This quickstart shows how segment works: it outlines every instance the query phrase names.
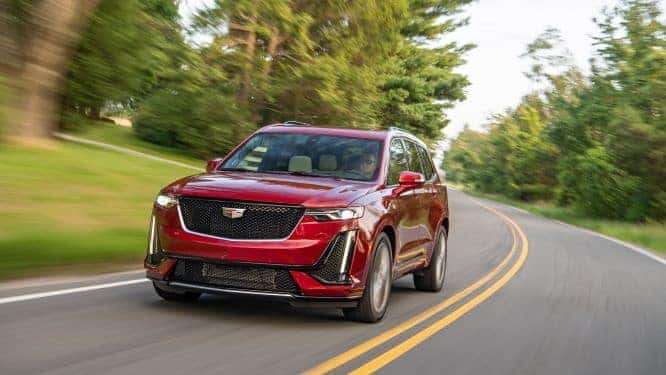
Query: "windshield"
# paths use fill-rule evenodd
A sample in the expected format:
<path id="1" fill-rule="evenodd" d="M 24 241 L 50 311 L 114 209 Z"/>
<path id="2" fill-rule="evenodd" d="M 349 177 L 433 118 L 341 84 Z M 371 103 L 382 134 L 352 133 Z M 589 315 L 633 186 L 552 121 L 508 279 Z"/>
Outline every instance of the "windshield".
<path id="1" fill-rule="evenodd" d="M 283 173 L 314 176 L 340 178 L 355 180 L 368 181 L 376 179 L 380 160 L 381 141 L 357 138 L 322 135 L 294 134 L 290 133 L 260 133 L 250 139 L 224 162 L 218 170 L 232 170 L 271 173 Z"/>

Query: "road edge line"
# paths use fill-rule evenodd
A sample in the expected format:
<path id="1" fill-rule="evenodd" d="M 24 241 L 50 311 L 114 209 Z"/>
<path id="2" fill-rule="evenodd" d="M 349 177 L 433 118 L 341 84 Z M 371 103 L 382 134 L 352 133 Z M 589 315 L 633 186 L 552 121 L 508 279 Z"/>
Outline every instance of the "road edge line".
<path id="1" fill-rule="evenodd" d="M 561 221 L 554 219 L 550 219 L 555 222 L 560 224 L 583 232 L 615 243 L 624 247 L 634 252 L 645 256 L 651 259 L 656 261 L 661 264 L 666 266 L 666 258 L 654 253 L 654 252 L 636 245 L 627 242 L 598 232 Z"/>
<path id="2" fill-rule="evenodd" d="M 25 301 L 40 299 L 55 296 L 65 295 L 85 292 L 122 286 L 137 284 L 150 281 L 146 278 L 142 278 L 140 279 L 135 279 L 108 283 L 89 286 L 65 289 L 46 292 L 40 292 L 8 297 L 0 298 L 0 305 Z"/>
<path id="3" fill-rule="evenodd" d="M 140 275 L 146 269 L 134 268 L 123 271 L 111 272 L 107 272 L 96 275 L 78 274 L 47 275 L 43 276 L 38 276 L 23 278 L 12 278 L 0 281 L 0 293 L 10 293 L 13 291 L 19 291 L 23 289 L 38 289 L 58 286 L 62 288 L 72 284 L 83 284 L 100 280 L 100 278 L 126 277 L 135 274 Z"/>
<path id="4" fill-rule="evenodd" d="M 666 257 L 662 256 L 654 251 L 642 247 L 599 232 L 559 220 L 545 216 L 533 213 L 506 203 L 496 201 L 492 199 L 483 197 L 473 197 L 464 191 L 456 190 L 466 195 L 475 200 L 481 199 L 486 200 L 505 207 L 510 208 L 531 216 L 551 221 L 594 236 L 608 240 L 626 248 L 627 249 L 656 261 L 661 264 L 666 266 Z"/>

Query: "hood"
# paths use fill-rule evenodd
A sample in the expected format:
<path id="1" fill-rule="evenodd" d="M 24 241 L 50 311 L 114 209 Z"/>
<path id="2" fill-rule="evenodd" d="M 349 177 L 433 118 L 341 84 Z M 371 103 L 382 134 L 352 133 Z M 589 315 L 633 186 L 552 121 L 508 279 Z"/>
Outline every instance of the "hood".
<path id="1" fill-rule="evenodd" d="M 301 205 L 311 208 L 345 207 L 363 195 L 375 189 L 375 185 L 370 183 L 319 177 L 299 176 L 259 173 L 235 172 L 218 172 L 211 174 L 203 174 L 187 177 L 173 183 L 165 188 L 163 192 L 178 195 L 194 196 L 215 199 L 223 199 Z"/>

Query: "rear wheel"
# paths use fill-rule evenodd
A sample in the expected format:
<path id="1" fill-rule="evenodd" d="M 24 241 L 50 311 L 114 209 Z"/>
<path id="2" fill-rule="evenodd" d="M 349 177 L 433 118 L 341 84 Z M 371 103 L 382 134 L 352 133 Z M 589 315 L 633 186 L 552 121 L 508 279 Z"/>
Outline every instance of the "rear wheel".
<path id="1" fill-rule="evenodd" d="M 181 291 L 174 288 L 161 286 L 154 282 L 153 284 L 156 294 L 162 298 L 167 301 L 184 302 L 192 302 L 197 300 L 201 295 L 201 293 L 192 292 L 188 291 Z"/>
<path id="2" fill-rule="evenodd" d="M 347 319 L 365 322 L 375 322 L 381 320 L 387 310 L 392 281 L 391 263 L 391 247 L 390 242 L 386 234 L 382 233 L 377 239 L 366 283 L 366 287 L 358 307 L 345 309 L 343 311 L 344 315 Z"/>
<path id="3" fill-rule="evenodd" d="M 442 228 L 439 235 L 436 243 L 434 247 L 431 261 L 428 267 L 418 272 L 413 274 L 413 279 L 416 290 L 436 292 L 441 290 L 444 284 L 447 262 L 447 237 L 444 228 Z"/>

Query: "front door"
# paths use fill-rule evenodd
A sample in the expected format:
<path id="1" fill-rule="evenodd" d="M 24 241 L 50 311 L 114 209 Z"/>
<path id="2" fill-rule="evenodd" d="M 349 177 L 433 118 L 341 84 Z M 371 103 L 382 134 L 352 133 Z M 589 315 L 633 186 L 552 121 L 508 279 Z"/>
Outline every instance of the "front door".
<path id="1" fill-rule="evenodd" d="M 399 269 L 401 264 L 418 263 L 420 259 L 425 258 L 426 249 L 431 239 L 428 227 L 428 209 L 424 203 L 425 186 L 405 191 L 394 197 L 391 203 L 397 228 L 396 249 L 396 263 Z M 423 173 L 418 153 L 415 148 L 411 150 L 414 146 L 411 142 L 396 138 L 390 143 L 390 155 L 389 170 L 387 182 L 388 188 L 397 188 L 399 174 L 404 171 Z"/>

